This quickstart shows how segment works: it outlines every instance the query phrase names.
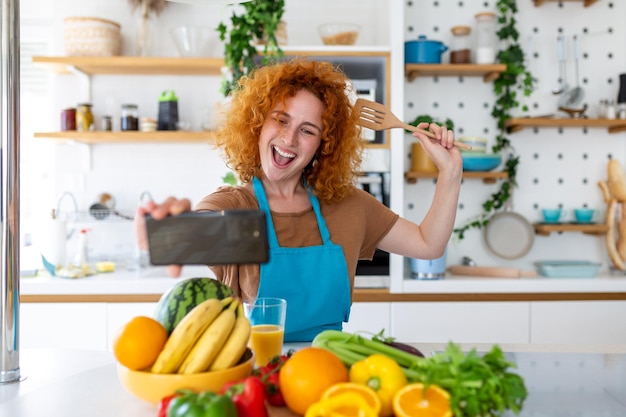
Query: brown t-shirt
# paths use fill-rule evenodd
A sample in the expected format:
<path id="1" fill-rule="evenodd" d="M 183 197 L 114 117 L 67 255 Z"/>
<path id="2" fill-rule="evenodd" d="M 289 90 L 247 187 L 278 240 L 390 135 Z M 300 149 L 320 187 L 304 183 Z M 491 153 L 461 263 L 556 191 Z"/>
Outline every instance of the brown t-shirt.
<path id="1" fill-rule="evenodd" d="M 330 232 L 332 242 L 342 246 L 346 260 L 352 290 L 358 259 L 371 260 L 378 243 L 388 232 L 395 223 L 399 216 L 368 193 L 355 187 L 353 192 L 340 203 L 328 203 L 320 202 L 321 211 Z M 280 246 L 287 247 L 300 247 L 318 245 L 322 243 L 314 211 L 310 208 L 298 213 L 283 213 L 271 212 L 273 222 Z M 203 198 L 194 209 L 198 211 L 213 211 L 235 209 L 259 209 L 255 195 L 242 187 L 223 186 L 213 193 Z M 217 279 L 232 287 L 236 294 L 244 298 L 256 296 L 258 290 L 260 270 L 259 265 L 223 265 L 210 267 L 215 274 Z M 288 279 L 287 273 L 284 279 Z"/>

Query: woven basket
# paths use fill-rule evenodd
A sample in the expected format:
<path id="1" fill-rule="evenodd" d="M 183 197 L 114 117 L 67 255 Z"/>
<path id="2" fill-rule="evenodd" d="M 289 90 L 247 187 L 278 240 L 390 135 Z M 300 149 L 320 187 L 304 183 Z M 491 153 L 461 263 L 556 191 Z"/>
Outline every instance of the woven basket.
<path id="1" fill-rule="evenodd" d="M 64 19 L 64 30 L 65 50 L 66 56 L 109 56 L 120 55 L 121 47 L 121 36 L 120 32 L 121 26 L 116 22 L 100 18 L 90 17 L 68 17 Z"/>

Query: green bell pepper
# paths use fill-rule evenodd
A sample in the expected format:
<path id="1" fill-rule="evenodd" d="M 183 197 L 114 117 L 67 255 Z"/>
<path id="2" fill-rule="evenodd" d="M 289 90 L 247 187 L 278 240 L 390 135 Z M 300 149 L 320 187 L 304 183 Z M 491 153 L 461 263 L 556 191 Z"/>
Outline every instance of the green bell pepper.
<path id="1" fill-rule="evenodd" d="M 191 391 L 182 391 L 179 395 L 173 398 L 168 406 L 167 417 L 237 417 L 237 411 L 232 399 L 225 395 L 220 395 L 210 392 L 195 393 Z"/>

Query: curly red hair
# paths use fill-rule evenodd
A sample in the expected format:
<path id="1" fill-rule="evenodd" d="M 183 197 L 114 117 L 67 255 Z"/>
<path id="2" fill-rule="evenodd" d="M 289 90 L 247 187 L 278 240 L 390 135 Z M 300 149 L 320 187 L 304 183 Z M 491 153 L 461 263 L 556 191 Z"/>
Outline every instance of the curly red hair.
<path id="1" fill-rule="evenodd" d="M 277 104 L 295 96 L 298 91 L 305 89 L 320 99 L 326 105 L 322 115 L 323 128 L 320 146 L 313 161 L 304 170 L 303 177 L 312 188 L 319 199 L 330 202 L 340 201 L 347 196 L 352 189 L 359 166 L 361 164 L 363 147 L 360 128 L 357 124 L 358 116 L 354 112 L 346 91 L 349 79 L 342 71 L 331 63 L 299 58 L 284 62 L 260 67 L 240 79 L 240 87 L 234 95 L 224 122 L 216 134 L 216 143 L 224 152 L 227 165 L 236 172 L 241 181 L 248 184 L 254 176 L 262 177 L 262 171 L 258 143 L 262 126 L 268 114 Z"/>

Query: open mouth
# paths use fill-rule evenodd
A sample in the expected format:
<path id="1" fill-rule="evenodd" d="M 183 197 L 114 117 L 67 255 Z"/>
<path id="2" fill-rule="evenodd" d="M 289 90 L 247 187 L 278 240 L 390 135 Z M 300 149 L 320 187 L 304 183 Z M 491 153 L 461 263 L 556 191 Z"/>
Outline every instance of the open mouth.
<path id="1" fill-rule="evenodd" d="M 297 155 L 283 150 L 276 146 L 273 146 L 273 154 L 274 162 L 279 166 L 286 166 L 294 160 Z"/>

